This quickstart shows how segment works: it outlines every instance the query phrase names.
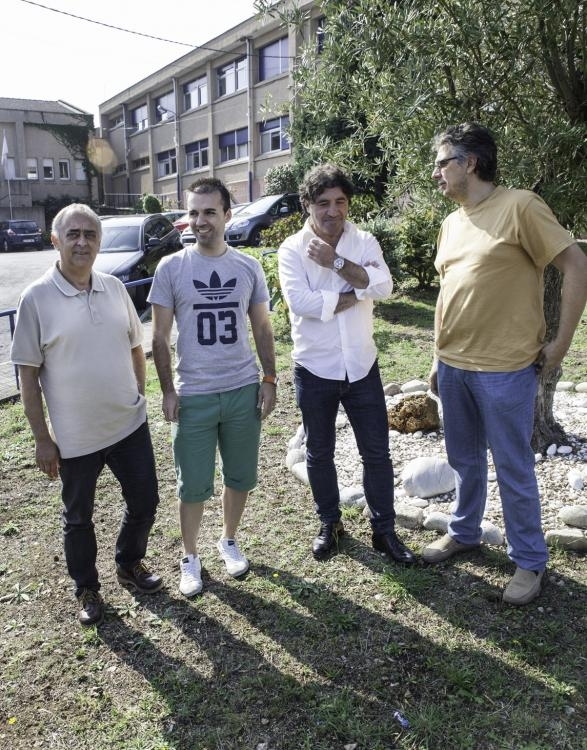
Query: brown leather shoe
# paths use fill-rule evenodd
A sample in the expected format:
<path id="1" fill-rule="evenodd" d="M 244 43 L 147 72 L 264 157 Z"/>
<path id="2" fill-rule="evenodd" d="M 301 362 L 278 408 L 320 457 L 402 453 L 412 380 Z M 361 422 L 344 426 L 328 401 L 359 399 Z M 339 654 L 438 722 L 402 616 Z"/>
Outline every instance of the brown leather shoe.
<path id="1" fill-rule="evenodd" d="M 158 591 L 162 588 L 163 584 L 161 577 L 151 572 L 144 563 L 140 561 L 130 570 L 117 566 L 117 578 L 119 583 L 127 588 L 134 589 L 141 593 L 154 593 Z"/>
<path id="2" fill-rule="evenodd" d="M 102 598 L 98 592 L 90 589 L 84 589 L 77 599 L 81 606 L 79 614 L 79 622 L 84 626 L 100 625 L 104 618 L 104 603 Z"/>

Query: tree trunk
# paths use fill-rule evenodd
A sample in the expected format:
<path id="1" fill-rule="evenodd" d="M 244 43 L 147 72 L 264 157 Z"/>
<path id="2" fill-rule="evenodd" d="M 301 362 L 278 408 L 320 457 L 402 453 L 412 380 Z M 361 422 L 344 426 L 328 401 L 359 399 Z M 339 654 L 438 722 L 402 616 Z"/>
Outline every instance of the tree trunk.
<path id="1" fill-rule="evenodd" d="M 556 386 L 561 374 L 561 367 L 554 370 L 543 371 L 539 377 L 538 388 L 535 404 L 534 426 L 531 444 L 534 452 L 544 452 L 548 446 L 554 443 L 559 445 L 565 441 L 566 435 L 564 430 L 560 424 L 556 422 L 553 413 L 554 397 Z M 562 280 L 562 276 L 554 266 L 548 264 L 544 276 L 544 310 L 547 328 L 545 341 L 551 341 L 556 335 L 559 326 Z"/>

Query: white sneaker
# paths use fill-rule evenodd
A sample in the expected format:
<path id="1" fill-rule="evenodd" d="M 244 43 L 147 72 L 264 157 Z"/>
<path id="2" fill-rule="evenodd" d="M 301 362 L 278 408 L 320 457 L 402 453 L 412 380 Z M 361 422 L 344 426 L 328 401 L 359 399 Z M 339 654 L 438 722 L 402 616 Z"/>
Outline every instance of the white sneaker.
<path id="1" fill-rule="evenodd" d="M 182 594 L 187 597 L 191 597 L 201 592 L 203 587 L 201 575 L 201 562 L 199 556 L 189 554 L 181 559 L 179 566 L 181 573 L 181 577 L 179 589 Z"/>
<path id="2" fill-rule="evenodd" d="M 217 544 L 217 548 L 226 566 L 228 574 L 234 577 L 242 576 L 249 570 L 249 563 L 247 559 L 241 552 L 236 541 L 232 539 L 221 538 Z"/>

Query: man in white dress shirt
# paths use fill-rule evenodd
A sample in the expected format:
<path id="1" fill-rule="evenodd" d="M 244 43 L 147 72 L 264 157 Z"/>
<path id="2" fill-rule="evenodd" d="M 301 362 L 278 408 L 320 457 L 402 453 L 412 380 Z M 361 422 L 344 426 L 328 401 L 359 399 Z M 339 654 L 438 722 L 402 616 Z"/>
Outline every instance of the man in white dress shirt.
<path id="1" fill-rule="evenodd" d="M 406 565 L 415 562 L 414 554 L 395 536 L 394 479 L 390 455 L 386 407 L 373 336 L 373 300 L 389 298 L 393 286 L 391 276 L 376 238 L 346 220 L 354 185 L 336 165 L 326 164 L 313 168 L 305 177 L 300 189 L 300 196 L 308 218 L 302 230 L 286 239 L 279 250 L 279 272 L 281 285 L 290 313 L 296 395 L 306 434 L 306 463 L 315 506 L 322 525 L 312 547 L 314 558 L 325 559 L 338 545 L 339 538 L 344 532 L 339 504 L 340 499 L 334 458 L 336 437 L 335 423 L 340 404 L 344 407 L 355 435 L 362 461 L 365 497 L 371 513 L 373 548 Z"/>

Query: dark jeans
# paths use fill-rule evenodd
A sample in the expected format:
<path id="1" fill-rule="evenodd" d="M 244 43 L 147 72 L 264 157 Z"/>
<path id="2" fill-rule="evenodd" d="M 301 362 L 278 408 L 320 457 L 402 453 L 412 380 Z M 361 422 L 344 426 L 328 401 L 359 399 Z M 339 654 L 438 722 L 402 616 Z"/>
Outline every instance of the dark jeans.
<path id="1" fill-rule="evenodd" d="M 97 547 L 93 521 L 96 484 L 103 468 L 106 464 L 120 483 L 124 500 L 126 504 L 116 545 L 115 562 L 122 567 L 130 569 L 145 556 L 149 533 L 154 522 L 156 508 L 159 501 L 157 479 L 152 444 L 146 421 L 132 434 L 115 444 L 92 454 L 60 460 L 60 476 L 62 481 L 63 521 L 65 556 L 69 574 L 76 584 L 76 597 L 86 588 L 98 591 L 100 587 L 96 565 Z"/>
<path id="2" fill-rule="evenodd" d="M 354 382 L 325 379 L 316 376 L 297 363 L 294 369 L 297 403 L 301 411 L 306 437 L 306 464 L 317 513 L 323 523 L 337 522 L 341 516 L 337 475 L 334 461 L 336 432 L 335 423 L 339 405 L 343 406 L 353 430 L 363 465 L 363 484 L 366 500 L 372 515 L 371 524 L 374 532 L 382 533 L 392 530 L 394 526 L 394 478 L 389 449 L 389 432 L 384 394 L 377 361 L 365 378 Z"/>

